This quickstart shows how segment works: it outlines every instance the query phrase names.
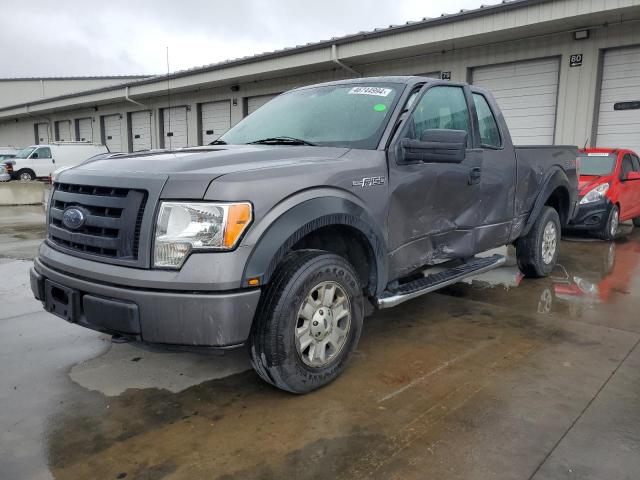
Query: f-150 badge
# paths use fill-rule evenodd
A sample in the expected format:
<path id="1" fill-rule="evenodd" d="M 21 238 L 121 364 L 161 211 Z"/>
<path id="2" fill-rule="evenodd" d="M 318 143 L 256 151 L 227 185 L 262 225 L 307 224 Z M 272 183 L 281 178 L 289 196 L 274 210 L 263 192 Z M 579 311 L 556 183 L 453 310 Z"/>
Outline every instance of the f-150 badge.
<path id="1" fill-rule="evenodd" d="M 360 180 L 354 180 L 352 183 L 353 186 L 368 187 L 382 185 L 386 182 L 386 177 L 382 176 L 376 176 L 374 177 L 365 177 Z"/>

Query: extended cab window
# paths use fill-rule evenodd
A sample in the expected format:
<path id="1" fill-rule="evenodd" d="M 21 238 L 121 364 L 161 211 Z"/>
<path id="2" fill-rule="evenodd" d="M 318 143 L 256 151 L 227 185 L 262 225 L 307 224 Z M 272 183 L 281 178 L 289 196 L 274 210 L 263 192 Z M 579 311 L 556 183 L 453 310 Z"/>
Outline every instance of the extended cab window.
<path id="1" fill-rule="evenodd" d="M 430 89 L 423 95 L 412 114 L 411 125 L 406 137 L 416 140 L 420 140 L 424 131 L 432 129 L 441 129 L 462 130 L 470 133 L 470 117 L 463 88 L 459 87 L 437 86 Z"/>
<path id="2" fill-rule="evenodd" d="M 502 146 L 500 132 L 496 120 L 490 107 L 485 97 L 480 94 L 473 94 L 474 102 L 478 118 L 480 138 L 482 147 L 499 148 Z"/>

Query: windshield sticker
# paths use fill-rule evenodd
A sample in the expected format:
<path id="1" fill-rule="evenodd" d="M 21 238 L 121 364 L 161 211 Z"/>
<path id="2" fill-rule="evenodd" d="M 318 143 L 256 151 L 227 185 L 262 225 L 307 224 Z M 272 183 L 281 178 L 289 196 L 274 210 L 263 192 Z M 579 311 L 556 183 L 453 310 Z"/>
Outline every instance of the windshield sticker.
<path id="1" fill-rule="evenodd" d="M 609 153 L 596 153 L 590 152 L 592 153 L 588 153 L 588 156 L 599 157 L 607 157 L 611 154 Z"/>
<path id="2" fill-rule="evenodd" d="M 393 90 L 388 88 L 374 87 L 353 87 L 347 94 L 360 95 L 370 95 L 383 97 L 387 97 Z"/>
<path id="3" fill-rule="evenodd" d="M 378 112 L 382 112 L 386 110 L 386 105 L 382 104 L 377 104 L 373 107 L 374 109 L 374 110 Z"/>

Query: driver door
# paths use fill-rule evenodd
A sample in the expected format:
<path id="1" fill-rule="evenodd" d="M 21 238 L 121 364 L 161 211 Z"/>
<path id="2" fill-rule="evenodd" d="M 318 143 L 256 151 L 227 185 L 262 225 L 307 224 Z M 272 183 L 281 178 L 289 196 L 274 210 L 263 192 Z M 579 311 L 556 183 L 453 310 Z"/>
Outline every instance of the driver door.
<path id="1" fill-rule="evenodd" d="M 403 277 L 426 265 L 432 265 L 453 259 L 473 256 L 475 252 L 474 229 L 483 221 L 479 216 L 478 201 L 480 193 L 480 179 L 478 175 L 482 161 L 482 152 L 469 148 L 474 143 L 470 109 L 471 95 L 467 87 L 444 84 L 426 85 L 396 137 L 396 144 L 390 148 L 389 171 L 389 190 L 388 235 L 390 251 L 390 279 Z M 401 146 L 403 138 L 420 141 L 425 137 L 425 131 L 452 130 L 467 132 L 467 146 L 463 160 L 459 162 L 423 161 L 407 160 Z"/>
<path id="2" fill-rule="evenodd" d="M 37 177 L 44 177 L 48 176 L 52 173 L 54 165 L 51 153 L 51 149 L 48 147 L 39 147 L 32 153 L 30 158 L 32 161 L 33 169 Z"/>

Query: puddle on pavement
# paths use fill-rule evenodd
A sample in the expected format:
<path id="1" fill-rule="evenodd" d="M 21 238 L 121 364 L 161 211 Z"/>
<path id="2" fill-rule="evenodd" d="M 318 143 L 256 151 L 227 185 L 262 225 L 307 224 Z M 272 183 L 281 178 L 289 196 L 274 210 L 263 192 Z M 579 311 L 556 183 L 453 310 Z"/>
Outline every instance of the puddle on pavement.
<path id="1" fill-rule="evenodd" d="M 209 380 L 227 377 L 250 369 L 251 367 L 247 353 L 244 349 L 229 352 L 224 356 L 208 354 L 182 353 L 143 349 L 130 344 L 119 344 L 115 343 L 103 356 L 88 360 L 73 367 L 69 374 L 72 380 L 88 390 L 96 390 L 107 396 L 117 396 L 129 389 L 157 388 L 176 393 Z"/>
<path id="2" fill-rule="evenodd" d="M 584 237 L 566 239 L 562 243 L 557 267 L 548 278 L 532 280 L 524 279 L 516 264 L 514 248 L 509 248 L 505 265 L 443 290 L 444 294 L 518 309 L 524 313 L 551 316 L 559 314 L 578 320 L 636 332 L 640 332 L 640 326 L 635 313 L 640 307 L 640 252 L 640 231 L 614 242 L 595 241 Z"/>

